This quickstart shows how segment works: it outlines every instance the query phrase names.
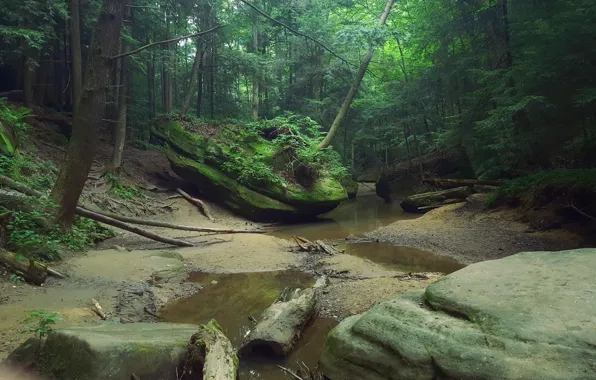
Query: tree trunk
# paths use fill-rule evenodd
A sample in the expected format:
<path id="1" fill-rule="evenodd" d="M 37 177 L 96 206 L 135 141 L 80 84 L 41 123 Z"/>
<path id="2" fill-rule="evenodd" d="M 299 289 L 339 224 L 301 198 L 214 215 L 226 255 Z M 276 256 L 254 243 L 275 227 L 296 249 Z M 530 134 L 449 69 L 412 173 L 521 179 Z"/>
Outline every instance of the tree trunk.
<path id="1" fill-rule="evenodd" d="M 156 103 L 155 94 L 155 53 L 151 52 L 147 64 L 147 79 L 148 101 L 148 109 L 149 107 L 151 117 L 154 118 L 156 114 L 156 110 L 155 101 Z"/>
<path id="2" fill-rule="evenodd" d="M 231 343 L 215 320 L 211 320 L 208 324 L 200 325 L 197 333 L 193 334 L 188 345 L 187 354 L 184 366 L 184 370 L 180 378 L 187 374 L 192 378 L 200 378 L 206 380 L 236 380 L 238 373 L 238 359 L 234 348 Z"/>
<path id="3" fill-rule="evenodd" d="M 108 171 L 114 174 L 119 174 L 122 164 L 122 158 L 126 136 L 127 106 L 128 106 L 127 99 L 127 88 L 129 84 L 127 82 L 128 77 L 127 73 L 128 67 L 129 57 L 122 57 L 120 67 L 121 72 L 120 77 L 120 85 L 118 101 L 117 121 L 115 126 L 114 135 L 114 145 Z"/>
<path id="4" fill-rule="evenodd" d="M 117 55 L 119 51 L 124 9 L 123 2 L 119 0 L 104 0 L 97 23 L 94 28 L 89 57 L 86 70 L 84 87 L 80 98 L 78 111 L 74 118 L 72 135 L 65 161 L 62 166 L 51 194 L 51 198 L 58 204 L 57 217 L 57 222 L 66 227 L 70 227 L 74 218 L 78 201 L 85 184 L 93 159 L 97 143 L 98 132 L 100 128 L 105 108 L 107 90 L 110 83 L 110 75 L 113 63 L 110 57 Z"/>
<path id="5" fill-rule="evenodd" d="M 197 90 L 199 80 L 198 82 L 197 78 L 199 73 L 200 68 L 200 64 L 204 53 L 200 48 L 200 39 L 197 39 L 197 48 L 191 72 L 191 75 L 188 89 L 185 101 L 180 111 L 180 115 L 185 115 L 190 107 L 190 104 L 195 91 Z"/>
<path id="6" fill-rule="evenodd" d="M 324 140 L 319 145 L 319 149 L 323 149 L 328 147 L 342 122 L 356 95 L 365 74 L 374 54 L 374 47 L 371 46 L 363 60 L 360 67 L 355 80 L 350 89 L 340 109 L 333 122 L 331 127 Z M 387 0 L 386 6 L 383 13 L 378 21 L 378 25 L 384 25 L 388 17 L 393 4 L 395 0 Z"/>
<path id="7" fill-rule="evenodd" d="M 259 82 L 257 74 L 253 75 L 252 96 L 252 116 L 253 120 L 259 120 Z M 257 15 L 255 14 L 253 18 L 252 33 L 252 49 L 254 54 L 258 54 L 258 36 Z"/>
<path id="8" fill-rule="evenodd" d="M 23 83 L 24 103 L 26 107 L 31 107 L 33 104 L 33 94 L 35 79 L 35 60 L 32 56 L 32 48 L 26 48 L 29 53 L 25 55 L 23 65 Z"/>
<path id="9" fill-rule="evenodd" d="M 80 97 L 83 82 L 82 69 L 81 47 L 80 9 L 79 0 L 71 0 L 70 13 L 70 33 L 72 78 L 72 90 L 73 114 L 76 115 Z"/>
<path id="10" fill-rule="evenodd" d="M 417 194 L 404 198 L 400 205 L 404 211 L 416 213 L 419 212 L 425 212 L 433 208 L 452 203 L 463 202 L 468 196 L 472 194 L 472 188 L 466 186 L 440 191 Z"/>

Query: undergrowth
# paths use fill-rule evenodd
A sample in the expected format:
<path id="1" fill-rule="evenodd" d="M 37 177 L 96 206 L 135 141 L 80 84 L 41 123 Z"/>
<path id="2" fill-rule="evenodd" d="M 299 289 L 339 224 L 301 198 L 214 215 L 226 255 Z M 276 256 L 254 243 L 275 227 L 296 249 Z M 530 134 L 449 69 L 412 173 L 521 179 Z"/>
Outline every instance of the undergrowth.
<path id="1" fill-rule="evenodd" d="M 342 165 L 340 155 L 331 148 L 319 149 L 318 145 L 322 140 L 325 134 L 321 129 L 320 125 L 310 118 L 292 115 L 244 124 L 241 128 L 234 124 L 227 126 L 221 131 L 222 136 L 228 135 L 230 140 L 239 141 L 229 146 L 227 153 L 229 160 L 221 166 L 226 172 L 238 174 L 238 181 L 242 183 L 282 185 L 287 185 L 289 180 L 305 185 L 301 178 L 307 181 L 314 181 L 321 176 L 328 176 L 340 181 L 348 177 L 348 170 Z M 247 154 L 246 143 L 250 148 L 253 154 Z"/>
<path id="2" fill-rule="evenodd" d="M 533 206 L 539 206 L 557 200 L 572 204 L 574 201 L 580 204 L 591 203 L 596 199 L 596 169 L 558 169 L 547 171 L 541 171 L 528 176 L 521 177 L 507 182 L 501 187 L 490 195 L 486 202 L 487 206 L 490 207 L 502 202 L 514 203 L 532 207 Z"/>
<path id="3" fill-rule="evenodd" d="M 77 217 L 70 231 L 65 231 L 60 227 L 52 223 L 53 213 L 57 206 L 47 198 L 38 199 L 33 197 L 19 198 L 9 189 L 1 189 L 5 194 L 1 195 L 4 201 L 0 207 L 0 216 L 2 216 L 2 241 L 6 248 L 26 257 L 48 260 L 58 259 L 60 255 L 69 251 L 82 251 L 95 242 L 99 240 L 113 236 L 113 232 L 103 227 L 97 222 Z M 31 152 L 16 150 L 11 156 L 0 155 L 0 174 L 11 178 L 47 195 L 56 180 L 58 169 L 52 162 L 41 159 Z M 26 136 L 27 127 L 24 120 L 29 113 L 27 109 L 17 108 L 0 103 L 0 119 L 11 124 L 17 128 L 22 143 Z"/>

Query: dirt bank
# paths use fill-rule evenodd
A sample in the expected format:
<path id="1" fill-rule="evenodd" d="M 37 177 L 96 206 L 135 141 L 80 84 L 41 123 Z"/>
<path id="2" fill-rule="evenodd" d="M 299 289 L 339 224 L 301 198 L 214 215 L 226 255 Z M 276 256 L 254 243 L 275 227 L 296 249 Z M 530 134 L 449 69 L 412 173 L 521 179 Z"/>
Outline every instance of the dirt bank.
<path id="1" fill-rule="evenodd" d="M 582 246 L 583 240 L 579 235 L 560 230 L 536 232 L 520 221 L 519 210 L 501 210 L 489 211 L 484 209 L 484 195 L 475 195 L 467 202 L 445 206 L 431 211 L 417 219 L 398 221 L 367 234 L 368 238 L 397 245 L 417 248 L 437 254 L 450 256 L 465 264 L 500 258 L 524 251 L 558 250 L 576 248 Z"/>

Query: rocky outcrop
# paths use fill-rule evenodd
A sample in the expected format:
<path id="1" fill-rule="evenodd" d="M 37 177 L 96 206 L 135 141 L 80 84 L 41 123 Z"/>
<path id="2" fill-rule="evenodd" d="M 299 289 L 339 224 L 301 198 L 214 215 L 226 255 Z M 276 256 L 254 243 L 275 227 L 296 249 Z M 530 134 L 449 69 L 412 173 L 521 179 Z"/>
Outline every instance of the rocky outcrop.
<path id="1" fill-rule="evenodd" d="M 341 184 L 341 180 L 326 170 L 320 170 L 315 173 L 305 164 L 296 159 L 292 146 L 284 145 L 276 141 L 281 132 L 272 132 L 264 136 L 243 131 L 244 125 L 220 126 L 209 131 L 197 127 L 197 133 L 192 133 L 184 129 L 182 121 L 161 120 L 156 122 L 152 130 L 153 142 L 162 146 L 165 150 L 173 170 L 181 177 L 193 183 L 206 197 L 224 204 L 239 214 L 254 220 L 266 221 L 293 220 L 309 218 L 332 210 L 348 197 L 346 190 Z"/>
<path id="2" fill-rule="evenodd" d="M 176 368 L 182 368 L 186 356 L 189 340 L 198 330 L 200 326 L 179 324 L 157 323 L 134 323 L 72 328 L 58 330 L 48 336 L 40 347 L 38 341 L 30 340 L 10 355 L 3 364 L 15 368 L 33 364 L 37 372 L 44 378 L 60 380 L 101 380 L 105 379 L 130 380 L 133 374 L 142 379 L 177 380 Z"/>
<path id="3" fill-rule="evenodd" d="M 464 149 L 460 147 L 433 152 L 424 155 L 411 161 L 404 161 L 390 167 L 385 168 L 376 183 L 376 192 L 378 196 L 388 201 L 392 200 L 392 194 L 398 193 L 403 190 L 409 188 L 420 181 L 420 167 L 425 176 L 456 178 L 474 178 L 474 174 L 469 160 Z"/>
<path id="4" fill-rule="evenodd" d="M 364 314 L 347 318 L 330 333 L 321 360 L 322 372 L 333 380 L 355 379 L 374 380 L 459 379 L 463 380 L 484 379 L 596 379 L 596 308 L 595 295 L 596 279 L 592 270 L 596 265 L 596 249 L 580 249 L 567 251 L 522 253 L 502 259 L 473 264 L 430 285 L 424 292 L 412 293 L 392 301 L 379 304 Z"/>

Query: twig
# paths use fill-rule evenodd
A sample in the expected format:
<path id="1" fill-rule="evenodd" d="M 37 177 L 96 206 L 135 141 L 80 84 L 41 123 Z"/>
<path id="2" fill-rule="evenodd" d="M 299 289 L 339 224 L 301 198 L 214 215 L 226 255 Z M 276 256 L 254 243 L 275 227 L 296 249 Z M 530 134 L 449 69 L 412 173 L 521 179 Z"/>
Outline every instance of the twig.
<path id="1" fill-rule="evenodd" d="M 211 221 L 215 221 L 211 215 L 207 206 L 204 202 L 197 198 L 195 198 L 191 196 L 180 188 L 177 188 L 176 191 L 185 199 L 199 208 L 202 213 Z"/>
<path id="2" fill-rule="evenodd" d="M 94 306 L 93 310 L 101 319 L 105 320 L 107 319 L 106 315 L 103 311 L 102 308 L 96 299 L 93 298 L 91 299 Z"/>
<path id="3" fill-rule="evenodd" d="M 113 60 L 120 58 L 138 53 L 144 50 L 153 46 L 167 44 L 185 39 L 191 38 L 210 33 L 216 30 L 225 26 L 226 25 L 217 25 L 210 29 L 203 31 L 191 34 L 186 36 L 178 37 L 172 39 L 160 41 L 148 44 L 137 49 L 117 55 L 109 58 Z"/>
<path id="4" fill-rule="evenodd" d="M 55 270 L 51 268 L 47 267 L 46 266 L 46 270 L 48 274 L 65 280 L 66 276 Z"/>
<path id="5" fill-rule="evenodd" d="M 277 365 L 278 369 L 279 368 L 290 375 L 294 378 L 298 380 L 305 380 L 303 379 L 295 373 L 289 369 L 284 367 L 280 365 Z"/>
<path id="6" fill-rule="evenodd" d="M 580 214 L 592 220 L 596 220 L 596 217 L 594 217 L 584 212 L 578 208 L 571 202 L 570 207 Z"/>

